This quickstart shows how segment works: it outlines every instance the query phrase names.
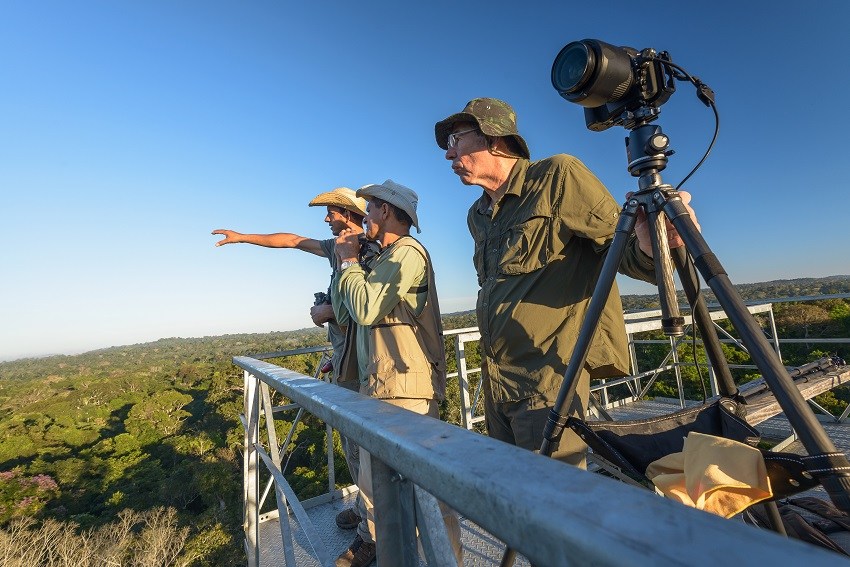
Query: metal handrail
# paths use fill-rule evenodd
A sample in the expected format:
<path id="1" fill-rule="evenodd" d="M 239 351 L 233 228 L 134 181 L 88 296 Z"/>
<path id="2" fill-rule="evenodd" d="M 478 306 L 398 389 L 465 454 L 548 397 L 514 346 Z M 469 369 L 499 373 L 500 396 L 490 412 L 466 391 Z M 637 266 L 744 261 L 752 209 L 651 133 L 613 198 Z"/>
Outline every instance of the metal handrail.
<path id="1" fill-rule="evenodd" d="M 676 374 L 680 393 L 680 404 L 684 404 L 679 368 L 685 366 L 696 366 L 693 362 L 679 360 L 675 357 L 677 340 L 635 339 L 635 333 L 659 329 L 661 311 L 649 310 L 625 315 L 626 325 L 632 362 L 632 375 L 616 379 L 603 380 L 591 386 L 591 391 L 599 394 L 603 403 L 593 404 L 603 417 L 607 415 L 605 410 L 644 396 L 659 373 L 672 370 Z M 472 327 L 445 331 L 445 336 L 452 339 L 458 370 L 449 374 L 448 378 L 457 378 L 460 386 L 461 425 L 468 430 L 485 419 L 482 414 L 475 415 L 474 409 L 478 406 L 483 381 L 479 380 L 474 392 L 470 395 L 471 376 L 481 373 L 481 368 L 466 368 L 465 343 L 481 340 L 478 328 Z M 279 470 L 279 457 L 277 462 L 266 463 L 272 472 L 261 498 L 258 493 L 256 509 L 257 520 L 252 523 L 246 510 L 246 533 L 257 533 L 256 528 L 261 518 L 265 520 L 278 516 L 278 511 L 259 516 L 259 508 L 274 483 L 279 506 L 285 511 L 287 501 L 295 510 L 301 503 L 291 502 L 294 495 Z M 247 432 L 253 426 L 248 409 L 249 381 L 253 381 L 259 392 L 268 388 L 268 384 L 250 374 L 246 369 L 246 413 L 241 417 L 246 429 L 245 482 L 247 504 L 250 491 L 249 474 L 259 474 L 257 455 L 265 461 L 273 458 L 275 452 L 266 453 L 258 439 L 249 446 Z M 778 339 L 771 303 L 749 304 L 750 313 L 768 313 L 768 327 L 766 334 L 778 352 L 780 343 L 849 343 L 850 338 L 830 338 Z M 670 343 L 671 351 L 658 368 L 647 371 L 639 371 L 635 349 L 636 344 L 661 344 Z M 341 498 L 357 488 L 336 489 L 333 474 L 333 434 L 330 422 L 327 424 L 327 437 L 329 477 L 327 494 L 303 502 L 304 508 Z M 259 354 L 240 358 L 256 362 L 299 354 L 322 353 L 325 357 L 332 349 L 327 344 L 313 347 Z M 299 409 L 299 416 L 305 409 L 296 402 L 285 406 L 272 407 L 270 403 L 265 407 L 262 403 L 255 414 L 258 424 L 260 413 L 268 411 L 268 416 L 287 409 Z M 632 394 L 623 400 L 610 401 L 608 393 L 609 388 L 626 383 Z M 698 363 L 708 368 L 712 386 L 712 394 L 716 393 L 716 384 L 710 364 Z M 327 552 L 321 549 L 321 542 L 313 551 L 319 558 L 327 559 Z M 710 314 L 713 322 L 727 317 L 722 311 L 715 311 Z M 731 343 L 743 348 L 739 341 L 727 333 L 728 339 L 720 339 L 725 343 Z M 834 420 L 843 421 L 850 413 L 849 407 L 840 417 L 832 416 Z M 284 546 L 284 554 L 291 558 L 291 541 L 290 547 Z M 756 368 L 751 365 L 729 365 L 735 368 Z M 281 538 L 290 537 L 281 525 Z M 254 462 L 248 462 L 253 446 Z M 252 537 L 246 537 L 246 550 L 252 548 L 247 543 Z M 307 514 L 296 514 L 301 521 Z M 279 454 L 283 454 L 286 448 L 284 443 Z M 687 324 L 691 322 L 690 317 L 686 317 Z M 673 363 L 667 363 L 672 356 Z M 724 332 L 716 323 L 715 327 Z"/>
<path id="2" fill-rule="evenodd" d="M 685 402 L 681 382 L 680 367 L 694 365 L 690 362 L 678 360 L 676 346 L 679 342 L 672 339 L 662 340 L 640 340 L 633 337 L 637 333 L 661 329 L 661 310 L 649 310 L 624 314 L 630 352 L 632 352 L 632 374 L 622 378 L 603 380 L 591 386 L 591 391 L 599 394 L 602 398 L 601 407 L 603 411 L 621 404 L 620 400 L 614 401 L 609 400 L 609 389 L 620 384 L 627 384 L 631 391 L 631 400 L 637 400 L 644 396 L 661 371 L 673 370 L 679 391 L 680 405 L 684 408 Z M 460 392 L 461 424 L 468 429 L 472 429 L 474 424 L 484 421 L 484 415 L 474 413 L 478 403 L 482 381 L 479 381 L 474 397 L 470 398 L 469 392 L 470 376 L 481 373 L 481 368 L 467 369 L 464 355 L 466 343 L 480 340 L 480 333 L 476 327 L 445 331 L 445 335 L 453 335 L 458 370 L 449 377 L 457 376 L 460 383 Z M 658 342 L 671 344 L 671 351 L 658 367 L 652 370 L 641 372 L 638 367 L 634 346 L 638 344 L 650 344 Z M 779 347 L 775 337 L 772 304 L 755 304 L 747 307 L 751 314 L 768 313 L 771 326 L 774 330 L 774 347 L 778 353 Z M 721 320 L 728 317 L 722 309 L 710 312 L 711 321 Z M 716 381 L 710 367 L 706 364 L 709 369 L 709 379 L 712 395 L 717 393 Z M 730 338 L 722 342 L 731 342 L 740 348 L 744 348 L 736 338 Z M 686 325 L 692 324 L 691 315 L 684 315 Z M 641 379 L 649 377 L 648 384 L 642 384 Z M 670 358 L 674 359 L 673 364 L 667 364 Z M 721 332 L 725 331 L 714 323 Z M 746 369 L 751 366 L 740 365 Z"/>
<path id="3" fill-rule="evenodd" d="M 371 455 L 374 470 L 387 480 L 374 490 L 377 523 L 378 567 L 415 564 L 415 542 L 396 540 L 413 537 L 417 529 L 429 531 L 440 528 L 417 513 L 411 499 L 425 491 L 444 502 L 537 565 L 584 564 L 607 565 L 684 565 L 745 564 L 757 558 L 764 563 L 842 565 L 845 560 L 834 553 L 677 504 L 645 490 L 640 490 L 435 419 L 426 417 L 257 359 L 236 356 L 234 363 L 245 371 L 245 527 L 249 567 L 259 567 L 259 460 L 274 469 L 272 459 L 262 457 L 260 418 L 262 384 L 274 389 L 353 440 Z M 296 508 L 291 496 L 278 491 L 281 523 L 287 521 L 286 505 Z M 443 565 L 440 555 L 429 547 L 425 552 L 431 564 Z M 296 512 L 296 519 L 303 524 L 305 515 Z M 423 537 L 423 545 L 435 538 Z M 330 562 L 325 553 L 320 562 Z"/>

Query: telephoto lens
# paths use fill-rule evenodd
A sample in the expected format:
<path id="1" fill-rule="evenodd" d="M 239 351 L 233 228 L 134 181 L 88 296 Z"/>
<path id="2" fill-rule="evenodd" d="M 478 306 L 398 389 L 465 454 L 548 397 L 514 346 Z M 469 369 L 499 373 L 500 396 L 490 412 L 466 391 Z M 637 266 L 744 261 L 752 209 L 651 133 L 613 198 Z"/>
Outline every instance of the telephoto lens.
<path id="1" fill-rule="evenodd" d="M 638 52 L 632 48 L 618 47 L 598 40 L 586 39 L 569 43 L 562 49 L 554 60 L 551 76 L 553 86 L 563 98 L 587 108 L 593 108 L 622 99 L 635 83 L 635 73 L 633 67 L 633 58 Z"/>

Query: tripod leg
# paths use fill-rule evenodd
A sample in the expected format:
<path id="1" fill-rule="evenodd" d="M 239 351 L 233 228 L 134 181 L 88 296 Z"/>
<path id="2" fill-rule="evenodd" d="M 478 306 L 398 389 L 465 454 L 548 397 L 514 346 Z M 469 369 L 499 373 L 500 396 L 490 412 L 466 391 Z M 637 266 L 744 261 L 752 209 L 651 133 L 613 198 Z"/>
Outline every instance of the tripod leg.
<path id="1" fill-rule="evenodd" d="M 693 257 L 696 266 L 726 312 L 791 425 L 797 433 L 810 456 L 805 457 L 808 471 L 818 478 L 833 502 L 840 510 L 850 512 L 850 464 L 844 454 L 838 451 L 792 381 L 778 356 L 767 341 L 739 295 L 732 285 L 730 279 L 698 230 L 681 200 L 675 192 L 670 193 L 669 197 L 658 191 L 653 194 L 654 203 L 661 207 L 674 226 Z"/>
<path id="2" fill-rule="evenodd" d="M 710 317 L 704 297 L 699 293 L 698 277 L 692 263 L 688 261 L 687 255 L 683 247 L 671 251 L 685 294 L 692 307 L 693 320 L 699 330 L 707 356 L 718 379 L 718 387 L 721 395 L 735 398 L 738 393 L 738 389 L 731 374 L 729 367 Z"/>
<path id="3" fill-rule="evenodd" d="M 668 336 L 680 336 L 684 334 L 684 319 L 680 314 L 673 279 L 673 272 L 671 260 L 671 251 L 669 247 L 666 228 L 666 222 L 658 209 L 654 207 L 647 211 L 648 222 L 653 229 L 650 234 L 650 238 L 655 268 L 655 272 L 659 293 L 659 300 L 662 313 L 661 323 L 664 334 Z"/>
<path id="4" fill-rule="evenodd" d="M 768 518 L 772 529 L 782 536 L 787 536 L 787 534 L 777 505 L 775 501 L 771 500 L 760 504 Z"/>
<path id="5" fill-rule="evenodd" d="M 564 428 L 568 416 L 564 415 L 570 406 L 576 390 L 578 378 L 586 360 L 589 349 L 604 307 L 611 292 L 617 272 L 636 222 L 636 213 L 639 205 L 637 200 L 633 198 L 628 200 L 620 215 L 614 237 L 609 247 L 598 279 L 595 287 L 562 383 L 554 405 L 549 414 L 549 418 L 544 428 L 540 454 L 547 456 L 551 454 L 552 442 L 559 438 Z"/>

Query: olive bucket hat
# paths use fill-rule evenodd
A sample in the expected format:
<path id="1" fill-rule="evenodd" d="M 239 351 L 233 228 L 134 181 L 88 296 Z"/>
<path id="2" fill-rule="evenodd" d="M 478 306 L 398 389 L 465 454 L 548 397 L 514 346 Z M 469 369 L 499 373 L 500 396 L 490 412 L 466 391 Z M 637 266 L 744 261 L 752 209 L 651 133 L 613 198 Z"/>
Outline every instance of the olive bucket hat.
<path id="1" fill-rule="evenodd" d="M 529 159 L 530 155 L 526 141 L 518 134 L 516 114 L 510 105 L 502 100 L 491 98 L 477 98 L 468 102 L 464 109 L 459 113 L 454 114 L 435 124 L 435 133 L 437 144 L 441 149 L 446 150 L 448 137 L 456 122 L 475 122 L 484 135 L 501 137 L 509 136 L 515 139 L 522 153 L 522 157 Z"/>

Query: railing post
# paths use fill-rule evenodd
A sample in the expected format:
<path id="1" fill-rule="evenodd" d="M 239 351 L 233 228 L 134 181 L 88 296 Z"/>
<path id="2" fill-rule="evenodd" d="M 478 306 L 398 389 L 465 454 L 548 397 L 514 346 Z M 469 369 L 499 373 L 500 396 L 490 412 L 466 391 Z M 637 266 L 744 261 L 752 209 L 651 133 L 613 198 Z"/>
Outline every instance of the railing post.
<path id="1" fill-rule="evenodd" d="M 335 469 L 334 444 L 333 429 L 331 425 L 326 423 L 325 427 L 326 435 L 327 460 L 328 474 L 328 494 L 333 493 L 336 488 Z M 321 370 L 324 365 L 332 357 L 325 351 L 320 359 L 314 377 L 328 383 L 332 383 L 331 372 L 325 374 L 324 377 L 321 377 Z"/>
<path id="2" fill-rule="evenodd" d="M 714 367 L 706 355 L 706 364 L 712 396 L 717 395 L 719 392 L 717 377 Z M 698 358 L 699 357 L 695 356 L 697 368 L 696 369 L 699 376 L 699 369 L 698 367 L 699 363 Z"/>
<path id="3" fill-rule="evenodd" d="M 684 409 L 685 407 L 685 402 L 684 389 L 678 355 L 678 345 L 675 337 L 670 336 L 669 340 L 671 348 L 671 353 L 675 378 L 679 394 L 680 407 Z"/>
<path id="4" fill-rule="evenodd" d="M 271 401 L 269 386 L 263 382 L 259 382 L 261 397 L 261 406 L 257 415 L 264 417 L 266 423 L 269 454 L 273 464 L 282 474 L 281 453 L 278 445 L 276 427 L 274 421 L 274 408 Z M 286 566 L 295 566 L 295 561 L 292 540 L 292 535 L 289 523 L 287 498 L 281 487 L 275 483 L 275 491 L 279 516 L 279 524 Z M 262 509 L 267 492 L 267 489 L 261 496 L 258 507 Z M 268 482 L 271 483 L 275 480 L 273 475 Z M 257 480 L 259 486 L 259 474 Z"/>
<path id="5" fill-rule="evenodd" d="M 460 397 L 461 423 L 464 428 L 471 430 L 473 426 L 472 417 L 473 419 L 473 410 L 471 404 L 469 383 L 465 353 L 465 343 L 460 334 L 455 335 L 455 347 L 458 370 L 458 376 L 460 392 Z"/>
<path id="6" fill-rule="evenodd" d="M 416 537 L 415 512 L 413 485 L 384 463 L 370 454 L 373 504 L 375 512 L 375 523 L 378 567 L 390 567 L 418 564 L 419 558 Z"/>
<path id="7" fill-rule="evenodd" d="M 779 357 L 780 361 L 782 360 L 780 349 L 780 344 L 777 330 L 775 320 L 772 304 L 769 304 L 769 309 L 768 313 L 769 317 L 769 321 L 774 347 L 778 357 Z"/>
<path id="8" fill-rule="evenodd" d="M 706 354 L 706 366 L 708 371 L 709 385 L 712 398 L 713 396 L 718 396 L 720 391 L 716 372 L 708 355 L 708 351 L 705 345 L 705 340 L 702 340 L 701 343 Z M 697 343 L 695 340 L 693 346 L 694 350 L 693 355 L 696 373 L 702 382 L 702 380 L 699 365 L 699 359 L 696 348 Z M 716 326 L 712 325 L 712 330 L 716 329 Z"/>
<path id="9" fill-rule="evenodd" d="M 636 376 L 640 374 L 636 351 L 634 335 L 633 333 L 628 333 L 628 347 L 632 372 L 631 371 L 632 376 Z M 641 382 L 639 378 L 636 378 L 633 384 L 632 388 L 630 388 L 636 401 L 639 399 L 642 388 Z M 607 408 L 610 401 L 608 398 L 607 387 L 604 391 L 603 402 L 603 407 Z"/>
<path id="10" fill-rule="evenodd" d="M 248 567 L 259 567 L 260 563 L 259 528 L 259 481 L 258 455 L 255 446 L 259 441 L 259 412 L 260 406 L 258 380 L 245 370 L 243 381 L 244 402 L 243 413 L 245 421 L 245 431 L 243 449 L 243 486 L 244 490 L 243 507 L 243 521 L 245 536 L 245 544 Z"/>

